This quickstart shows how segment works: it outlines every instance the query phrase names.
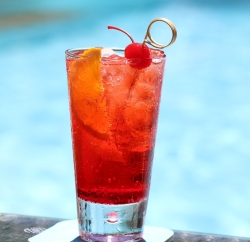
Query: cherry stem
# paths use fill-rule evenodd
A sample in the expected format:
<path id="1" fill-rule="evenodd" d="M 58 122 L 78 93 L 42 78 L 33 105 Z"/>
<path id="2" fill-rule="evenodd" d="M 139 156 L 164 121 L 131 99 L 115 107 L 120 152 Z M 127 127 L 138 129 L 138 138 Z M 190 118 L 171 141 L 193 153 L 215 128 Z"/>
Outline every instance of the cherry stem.
<path id="1" fill-rule="evenodd" d="M 120 31 L 124 33 L 131 39 L 132 43 L 134 43 L 134 40 L 130 34 L 123 30 L 117 27 L 113 26 L 108 26 L 108 29 L 114 29 Z"/>

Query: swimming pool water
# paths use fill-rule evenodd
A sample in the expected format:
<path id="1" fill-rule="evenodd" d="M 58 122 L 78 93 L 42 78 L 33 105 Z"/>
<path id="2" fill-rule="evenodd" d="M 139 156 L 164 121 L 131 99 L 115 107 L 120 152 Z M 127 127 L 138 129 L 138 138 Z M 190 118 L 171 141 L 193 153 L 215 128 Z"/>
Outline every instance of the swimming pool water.
<path id="1" fill-rule="evenodd" d="M 123 9 L 119 5 L 105 9 L 101 5 L 94 11 L 92 6 L 83 6 L 77 1 L 72 1 L 70 6 L 66 2 L 59 7 L 45 1 L 39 6 L 30 6 L 30 11 L 42 9 L 64 11 L 69 8 L 69 14 L 56 20 L 40 21 L 17 27 L 1 28 L 0 33 L 0 71 L 1 77 L 0 104 L 0 212 L 4 212 L 63 218 L 76 218 L 74 181 L 67 93 L 67 85 L 64 56 L 64 51 L 69 48 L 85 46 L 114 46 L 123 47 L 128 44 L 128 38 L 121 33 L 107 30 L 106 25 L 115 25 L 127 30 L 138 42 L 143 40 L 148 23 L 156 17 L 166 17 L 174 22 L 178 31 L 178 38 L 174 45 L 166 49 L 167 57 L 166 71 L 164 81 L 150 197 L 147 216 L 147 224 L 181 230 L 215 233 L 250 237 L 249 227 L 250 215 L 250 181 L 249 176 L 250 160 L 250 73 L 249 69 L 250 57 L 250 25 L 249 5 L 236 5 L 231 0 L 227 6 L 203 4 L 192 1 L 178 3 L 159 1 L 152 5 L 143 7 L 128 5 Z M 159 39 L 163 38 L 165 30 L 157 33 Z"/>

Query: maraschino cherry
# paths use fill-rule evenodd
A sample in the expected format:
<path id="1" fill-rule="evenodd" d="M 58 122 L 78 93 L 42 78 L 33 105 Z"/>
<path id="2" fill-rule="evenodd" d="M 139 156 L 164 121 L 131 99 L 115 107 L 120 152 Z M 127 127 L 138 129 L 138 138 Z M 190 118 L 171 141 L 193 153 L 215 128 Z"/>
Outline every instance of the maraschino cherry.
<path id="1" fill-rule="evenodd" d="M 112 26 L 108 26 L 108 29 L 114 29 L 120 31 L 124 33 L 131 39 L 132 43 L 128 45 L 125 49 L 125 58 L 127 58 L 130 62 L 130 66 L 137 69 L 142 69 L 147 67 L 151 65 L 152 60 L 150 56 L 150 50 L 148 46 L 144 43 L 135 43 L 133 38 L 132 38 L 130 34 L 123 30 L 119 28 Z"/>

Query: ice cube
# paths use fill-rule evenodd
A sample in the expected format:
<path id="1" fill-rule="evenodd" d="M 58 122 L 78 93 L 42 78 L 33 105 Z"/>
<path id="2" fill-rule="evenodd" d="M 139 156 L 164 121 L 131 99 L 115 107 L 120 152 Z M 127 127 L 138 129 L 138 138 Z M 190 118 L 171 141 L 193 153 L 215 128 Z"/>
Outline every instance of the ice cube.
<path id="1" fill-rule="evenodd" d="M 103 48 L 101 52 L 103 58 L 104 57 L 108 57 L 116 53 L 110 48 Z"/>

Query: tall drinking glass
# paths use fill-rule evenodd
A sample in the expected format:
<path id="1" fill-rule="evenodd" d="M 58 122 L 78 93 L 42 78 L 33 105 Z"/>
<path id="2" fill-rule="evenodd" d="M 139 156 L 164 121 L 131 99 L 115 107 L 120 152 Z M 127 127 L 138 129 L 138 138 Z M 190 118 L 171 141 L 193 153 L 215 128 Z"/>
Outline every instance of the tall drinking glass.
<path id="1" fill-rule="evenodd" d="M 66 57 L 70 108 L 73 148 L 76 188 L 79 228 L 81 239 L 89 241 L 118 241 L 139 240 L 142 236 L 148 198 L 154 149 L 161 92 L 165 61 L 165 55 L 163 51 L 150 49 L 151 58 L 149 67 L 143 68 L 135 68 L 136 63 L 141 60 L 124 58 L 124 50 L 120 49 L 99 48 L 66 50 Z"/>

